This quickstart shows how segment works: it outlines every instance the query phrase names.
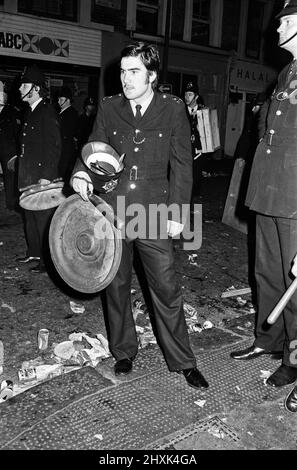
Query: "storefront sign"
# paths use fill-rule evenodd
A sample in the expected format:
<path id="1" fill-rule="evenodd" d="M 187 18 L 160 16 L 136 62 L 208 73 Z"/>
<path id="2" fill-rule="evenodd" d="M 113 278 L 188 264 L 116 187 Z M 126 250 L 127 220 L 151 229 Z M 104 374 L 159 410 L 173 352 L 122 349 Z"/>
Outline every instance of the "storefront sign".
<path id="1" fill-rule="evenodd" d="M 9 49 L 16 49 L 25 52 L 47 55 L 52 55 L 56 56 L 69 57 L 69 42 L 68 40 L 52 38 L 46 36 L 42 36 L 24 33 L 18 33 L 14 34 L 10 32 L 6 32 L 0 31 L 0 48 Z"/>
<path id="2" fill-rule="evenodd" d="M 234 65 L 231 70 L 230 83 L 230 88 L 235 91 L 239 90 L 244 91 L 263 91 L 276 79 L 277 73 L 274 69 L 259 64 L 249 63 L 250 62 L 237 61 Z"/>

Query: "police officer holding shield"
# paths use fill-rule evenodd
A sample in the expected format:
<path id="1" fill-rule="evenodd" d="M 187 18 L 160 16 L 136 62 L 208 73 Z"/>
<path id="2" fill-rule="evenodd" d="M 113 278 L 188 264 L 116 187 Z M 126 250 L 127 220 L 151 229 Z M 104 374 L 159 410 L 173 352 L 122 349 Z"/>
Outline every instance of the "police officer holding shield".
<path id="1" fill-rule="evenodd" d="M 257 284 L 258 312 L 256 326 L 256 338 L 253 345 L 246 349 L 232 352 L 231 357 L 238 360 L 250 360 L 265 354 L 282 352 L 282 365 L 267 379 L 267 384 L 274 387 L 281 387 L 295 382 L 297 378 L 297 362 L 295 353 L 297 334 L 297 294 L 295 293 L 276 322 L 270 326 L 266 321 L 270 313 L 292 281 L 290 274 L 291 263 L 297 251 L 297 87 L 297 0 L 286 3 L 277 17 L 280 21 L 279 32 L 279 46 L 289 51 L 293 56 L 293 61 L 282 70 L 279 76 L 277 85 L 271 97 L 267 115 L 265 133 L 257 148 L 252 167 L 246 199 L 246 203 L 250 209 L 256 212 L 256 248 L 255 275 Z"/>
<path id="2" fill-rule="evenodd" d="M 158 52 L 154 46 L 137 43 L 126 47 L 122 50 L 120 71 L 123 93 L 115 96 L 104 98 L 100 103 L 93 130 L 89 140 L 107 142 L 121 155 L 125 154 L 125 168 L 115 189 L 102 197 L 116 209 L 118 199 L 122 197 L 128 210 L 135 204 L 144 209 L 145 215 L 141 222 L 141 234 L 126 232 L 120 266 L 115 277 L 106 289 L 107 301 L 107 329 L 109 333 L 109 347 L 116 360 L 115 375 L 131 372 L 138 345 L 130 298 L 132 273 L 133 249 L 136 246 L 143 264 L 152 298 L 155 323 L 159 343 L 170 371 L 182 372 L 188 384 L 195 388 L 208 388 L 208 383 L 196 367 L 196 359 L 191 349 L 183 309 L 181 289 L 177 282 L 174 267 L 174 257 L 171 237 L 179 234 L 183 229 L 182 220 L 172 216 L 166 217 L 166 237 L 157 232 L 154 236 L 150 236 L 149 230 L 155 222 L 149 215 L 149 210 L 152 205 L 162 203 L 166 206 L 174 204 L 178 207 L 190 203 L 192 180 L 192 161 L 190 135 L 190 129 L 183 101 L 175 96 L 158 93 L 156 89 L 160 62 Z M 80 194 L 83 199 L 88 200 L 88 191 L 93 191 L 92 175 L 81 162 L 77 162 L 72 178 L 74 190 Z"/>

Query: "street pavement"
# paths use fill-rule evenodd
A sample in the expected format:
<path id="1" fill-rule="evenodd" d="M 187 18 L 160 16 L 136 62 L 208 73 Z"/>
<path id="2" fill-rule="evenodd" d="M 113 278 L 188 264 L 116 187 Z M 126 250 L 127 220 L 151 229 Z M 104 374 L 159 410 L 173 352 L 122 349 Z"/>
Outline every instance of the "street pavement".
<path id="1" fill-rule="evenodd" d="M 140 348 L 132 373 L 122 379 L 113 374 L 114 360 L 109 356 L 99 361 L 95 367 L 85 366 L 42 382 L 0 403 L 0 447 L 2 451 L 27 450 L 57 450 L 97 451 L 96 458 L 103 457 L 100 463 L 117 464 L 106 460 L 116 450 L 123 456 L 130 451 L 139 451 L 142 459 L 153 451 L 158 455 L 194 455 L 204 459 L 202 451 L 229 450 L 296 450 L 297 442 L 296 415 L 285 410 L 283 401 L 293 386 L 275 390 L 266 384 L 266 377 L 280 365 L 279 359 L 264 355 L 252 361 L 235 361 L 230 358 L 230 351 L 252 344 L 255 313 L 252 294 L 246 294 L 222 298 L 222 292 L 249 287 L 249 265 L 246 235 L 221 222 L 231 172 L 213 171 L 203 179 L 202 194 L 197 200 L 203 206 L 203 244 L 197 252 L 186 253 L 176 242 L 177 272 L 183 289 L 185 304 L 195 309 L 197 316 L 195 323 L 188 317 L 191 344 L 196 357 L 198 366 L 210 384 L 208 390 L 196 390 L 187 386 L 183 375 L 168 372 L 158 345 L 153 341 L 144 343 L 141 328 L 149 332 L 149 314 L 138 316 Z M 67 340 L 71 333 L 85 332 L 89 335 L 101 334 L 106 337 L 102 305 L 97 296 L 78 295 L 53 276 L 31 274 L 26 266 L 20 266 L 15 259 L 25 253 L 25 243 L 20 213 L 5 210 L 3 186 L 0 195 L 0 245 L 1 275 L 0 308 L 1 317 L 0 338 L 4 346 L 4 368 L 0 383 L 10 381 L 19 386 L 19 370 L 24 361 L 50 358 L 49 352 L 55 345 Z M 49 328 L 49 351 L 44 355 L 38 350 L 36 337 L 40 328 Z M 133 297 L 145 304 L 139 281 L 133 276 Z M 82 312 L 74 312 L 70 307 L 71 302 L 84 307 Z M 206 320 L 210 323 L 210 328 L 200 328 Z"/>

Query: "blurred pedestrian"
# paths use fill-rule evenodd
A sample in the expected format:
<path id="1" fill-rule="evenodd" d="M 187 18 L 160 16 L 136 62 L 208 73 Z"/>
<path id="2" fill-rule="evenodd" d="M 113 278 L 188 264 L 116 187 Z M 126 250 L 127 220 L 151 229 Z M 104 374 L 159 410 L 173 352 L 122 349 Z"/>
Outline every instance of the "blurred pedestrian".
<path id="1" fill-rule="evenodd" d="M 156 90 L 160 63 L 158 51 L 155 46 L 137 43 L 125 47 L 121 54 L 120 75 L 124 93 L 105 98 L 101 101 L 92 133 L 89 138 L 90 141 L 101 141 L 109 144 L 121 155 L 125 154 L 126 168 L 113 192 L 103 197 L 112 204 L 116 212 L 118 202 L 126 201 L 126 212 L 136 205 L 142 207 L 144 216 L 142 233 L 129 230 L 129 222 L 126 226 L 127 232 L 123 234 L 121 263 L 115 277 L 106 289 L 107 305 L 107 318 L 110 349 L 116 360 L 115 375 L 128 374 L 132 369 L 134 359 L 138 351 L 138 342 L 131 307 L 131 285 L 134 247 L 136 248 L 143 263 L 151 294 L 154 317 L 159 343 L 170 371 L 182 372 L 189 385 L 195 388 L 207 388 L 208 383 L 196 367 L 196 360 L 190 345 L 184 314 L 181 288 L 177 283 L 175 270 L 172 237 L 180 234 L 183 229 L 182 216 L 170 212 L 163 217 L 164 231 L 157 226 L 150 210 L 156 203 L 168 207 L 182 207 L 190 202 L 192 175 L 192 161 L 190 141 L 190 130 L 183 101 L 172 95 L 159 94 Z M 93 192 L 92 175 L 82 162 L 78 161 L 72 178 L 74 190 L 79 193 L 84 200 L 88 200 L 88 191 Z M 160 230 L 150 231 L 152 225 Z"/>
<path id="2" fill-rule="evenodd" d="M 202 181 L 202 175 L 203 165 L 205 158 L 202 153 L 202 149 L 200 137 L 198 129 L 198 124 L 197 111 L 204 108 L 204 104 L 202 96 L 200 95 L 198 85 L 192 81 L 186 84 L 184 91 L 184 99 L 186 106 L 187 114 L 191 127 L 191 144 L 192 148 L 193 168 L 193 177 L 192 198 L 200 194 L 201 185 Z"/>
<path id="3" fill-rule="evenodd" d="M 30 105 L 25 116 L 21 138 L 21 153 L 18 159 L 18 183 L 20 191 L 25 191 L 29 186 L 41 184 L 45 185 L 59 177 L 58 167 L 61 155 L 61 137 L 59 119 L 54 107 L 45 100 L 46 93 L 44 73 L 35 65 L 26 67 L 21 77 L 20 91 L 22 100 Z M 24 263 L 39 260 L 39 264 L 30 269 L 34 273 L 42 273 L 46 271 L 44 261 L 47 250 L 47 232 L 54 209 L 36 210 L 24 210 L 25 231 L 27 244 L 27 255 L 17 261 Z M 16 159 L 14 156 L 9 163 L 12 168 L 15 163 Z"/>
<path id="4" fill-rule="evenodd" d="M 267 380 L 267 384 L 274 387 L 282 387 L 295 382 L 297 378 L 297 363 L 294 351 L 297 341 L 297 293 L 293 295 L 280 316 L 273 325 L 269 325 L 267 321 L 268 316 L 291 283 L 290 267 L 292 260 L 296 253 L 297 243 L 297 161 L 296 157 L 297 135 L 296 79 L 297 73 L 297 2 L 288 2 L 277 16 L 280 21 L 279 32 L 279 46 L 290 52 L 295 59 L 279 73 L 277 85 L 271 97 L 266 118 L 266 130 L 257 148 L 253 162 L 246 200 L 248 207 L 256 213 L 256 248 L 255 271 L 258 307 L 255 340 L 252 346 L 242 350 L 232 352 L 231 357 L 238 360 L 250 360 L 274 352 L 281 352 L 283 362 Z"/>
<path id="5" fill-rule="evenodd" d="M 0 80 L 0 161 L 3 174 L 3 178 L 6 200 L 6 207 L 10 210 L 15 210 L 18 206 L 17 172 L 15 168 L 9 170 L 7 166 L 8 161 L 19 154 L 19 144 L 21 125 L 21 117 L 18 109 L 7 102 L 7 94 L 5 90 L 5 84 Z"/>
<path id="6" fill-rule="evenodd" d="M 59 116 L 61 128 L 62 148 L 61 158 L 59 168 L 59 174 L 67 184 L 68 183 L 77 157 L 78 143 L 78 112 L 72 105 L 72 93 L 69 87 L 64 86 L 59 90 L 58 97 L 58 104 L 60 108 Z"/>
<path id="7" fill-rule="evenodd" d="M 83 112 L 79 115 L 78 130 L 78 146 L 80 150 L 86 142 L 87 143 L 93 127 L 94 121 L 96 116 L 97 108 L 96 102 L 93 97 L 89 96 L 84 100 Z"/>

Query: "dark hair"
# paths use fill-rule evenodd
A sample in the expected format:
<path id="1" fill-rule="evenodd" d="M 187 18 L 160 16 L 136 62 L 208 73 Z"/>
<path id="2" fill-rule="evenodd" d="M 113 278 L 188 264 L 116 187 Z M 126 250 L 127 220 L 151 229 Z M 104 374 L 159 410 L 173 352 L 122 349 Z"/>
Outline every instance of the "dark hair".
<path id="1" fill-rule="evenodd" d="M 155 45 L 149 44 L 148 45 L 142 42 L 136 42 L 138 43 L 128 45 L 122 50 L 121 55 L 121 59 L 127 57 L 139 57 L 146 68 L 150 72 L 155 72 L 157 76 L 155 80 L 152 83 L 152 88 L 155 89 L 157 85 L 159 74 L 160 66 L 160 62 L 159 53 Z"/>

